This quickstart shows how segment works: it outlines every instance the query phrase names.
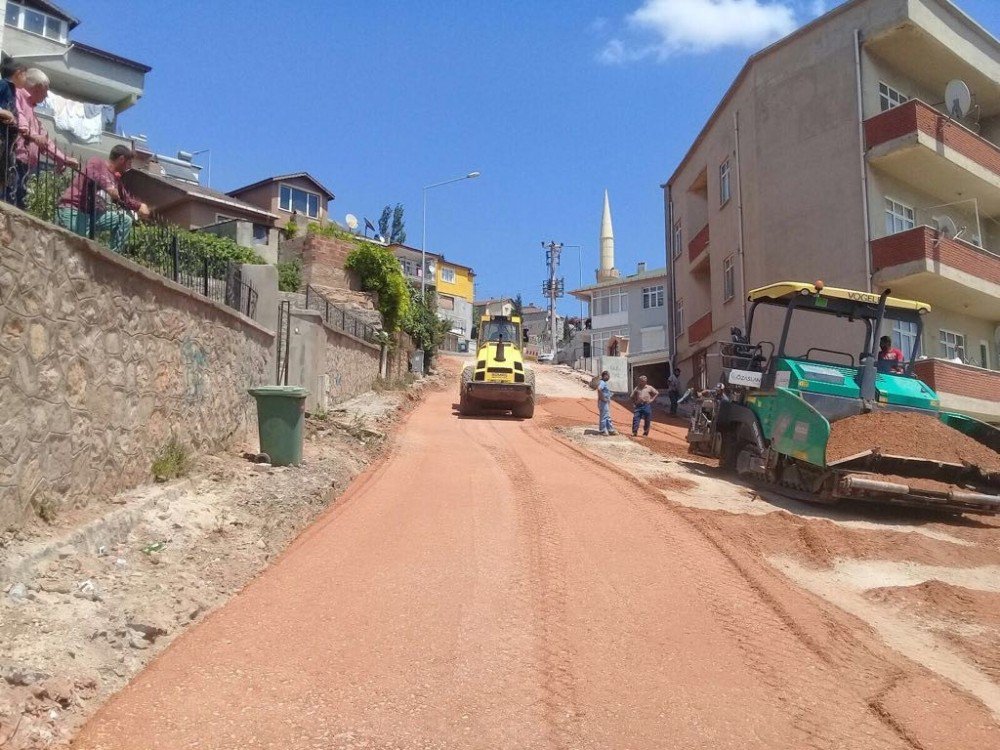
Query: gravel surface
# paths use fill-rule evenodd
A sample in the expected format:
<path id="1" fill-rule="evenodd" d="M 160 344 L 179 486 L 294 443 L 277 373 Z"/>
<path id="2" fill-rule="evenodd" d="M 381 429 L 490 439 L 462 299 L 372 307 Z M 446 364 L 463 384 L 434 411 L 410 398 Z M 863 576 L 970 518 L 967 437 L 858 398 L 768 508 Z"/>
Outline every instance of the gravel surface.
<path id="1" fill-rule="evenodd" d="M 950 463 L 970 463 L 988 473 L 1000 472 L 1000 454 L 958 431 L 947 426 L 934 416 L 912 412 L 879 411 L 846 418 L 833 423 L 827 449 L 827 461 L 835 461 L 869 450 L 891 455 L 906 456 Z"/>
<path id="2" fill-rule="evenodd" d="M 431 395 L 408 419 L 383 462 L 357 479 L 340 504 L 327 512 L 240 595 L 180 639 L 87 724 L 75 745 L 90 750 L 208 748 L 643 748 L 950 749 L 999 746 L 1000 729 L 978 700 L 890 649 L 855 617 L 805 591 L 724 526 L 725 514 L 676 507 L 661 491 L 630 479 L 599 452 L 593 456 L 548 431 L 550 399 L 539 406 L 540 420 L 459 418 L 452 389 Z M 780 512 L 745 521 L 764 524 Z"/>

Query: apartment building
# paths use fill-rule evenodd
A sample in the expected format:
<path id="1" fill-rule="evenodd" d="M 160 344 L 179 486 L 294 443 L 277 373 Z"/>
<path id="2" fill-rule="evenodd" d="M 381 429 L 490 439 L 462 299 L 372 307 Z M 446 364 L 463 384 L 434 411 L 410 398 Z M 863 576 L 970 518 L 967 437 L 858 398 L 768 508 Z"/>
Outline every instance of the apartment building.
<path id="1" fill-rule="evenodd" d="M 12 57 L 45 72 L 50 80 L 50 97 L 35 109 L 42 123 L 67 151 L 74 153 L 84 161 L 93 156 L 106 157 L 115 145 L 134 146 L 131 138 L 117 134 L 119 115 L 136 103 L 143 94 L 146 74 L 152 69 L 147 65 L 86 44 L 71 36 L 81 21 L 54 3 L 40 0 L 7 0 L 0 3 L 4 18 L 0 43 L 4 57 Z"/>
<path id="2" fill-rule="evenodd" d="M 399 261 L 404 277 L 418 291 L 424 278 L 426 288 L 437 292 L 438 316 L 452 323 L 446 348 L 455 350 L 472 339 L 474 300 L 474 283 L 475 273 L 472 268 L 446 260 L 443 256 L 400 244 L 391 244 L 390 249 Z"/>
<path id="3" fill-rule="evenodd" d="M 645 263 L 639 263 L 634 274 L 616 278 L 572 291 L 573 296 L 586 302 L 589 306 L 591 325 L 589 340 L 590 357 L 609 355 L 627 356 L 630 383 L 644 374 L 655 387 L 665 386 L 668 375 L 669 359 L 666 311 L 666 295 L 667 271 L 665 267 L 647 270 Z"/>
<path id="4" fill-rule="evenodd" d="M 892 325 L 885 330 L 907 354 L 919 336 L 921 357 L 916 365 L 917 374 L 940 393 L 942 406 L 1000 422 L 1000 60 L 1000 42 L 948 0 L 850 0 L 750 58 L 664 187 L 672 337 L 683 378 L 694 384 L 709 385 L 721 377 L 715 342 L 729 337 L 730 326 L 743 326 L 747 290 L 780 280 L 822 280 L 827 284 L 928 301 L 933 309 L 918 326 Z M 836 362 L 858 357 L 862 336 L 845 326 L 835 329 L 805 327 L 790 333 L 790 350 L 805 355 L 811 346 L 838 351 Z M 972 107 L 960 115 L 944 98 L 950 81 L 962 81 L 972 92 Z M 755 321 L 754 339 L 779 339 L 777 318 Z"/>

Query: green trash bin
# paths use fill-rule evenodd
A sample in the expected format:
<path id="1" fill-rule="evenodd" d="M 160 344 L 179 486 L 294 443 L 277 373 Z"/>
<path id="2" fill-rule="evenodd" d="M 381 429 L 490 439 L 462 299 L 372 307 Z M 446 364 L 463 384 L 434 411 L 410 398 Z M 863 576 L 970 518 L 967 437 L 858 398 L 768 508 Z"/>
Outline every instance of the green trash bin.
<path id="1" fill-rule="evenodd" d="M 257 405 L 260 451 L 270 457 L 272 466 L 299 465 L 302 459 L 304 417 L 305 413 L 305 401 L 308 391 L 304 388 L 293 386 L 261 386 L 248 391 L 256 400 Z"/>

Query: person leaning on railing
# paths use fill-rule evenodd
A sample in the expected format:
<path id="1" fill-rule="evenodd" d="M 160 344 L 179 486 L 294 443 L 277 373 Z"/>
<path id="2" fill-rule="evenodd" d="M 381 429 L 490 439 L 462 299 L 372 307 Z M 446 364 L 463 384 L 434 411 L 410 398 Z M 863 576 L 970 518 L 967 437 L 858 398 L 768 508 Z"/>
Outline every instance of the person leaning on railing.
<path id="1" fill-rule="evenodd" d="M 19 133 L 18 124 L 17 90 L 24 87 L 27 66 L 8 58 L 0 68 L 0 130 L 0 185 L 4 196 L 8 196 L 8 188 L 13 188 L 17 182 L 17 175 L 15 155 L 15 148 Z"/>
<path id="2" fill-rule="evenodd" d="M 44 72 L 35 68 L 29 68 L 24 75 L 24 88 L 17 88 L 17 113 L 20 136 L 15 147 L 17 178 L 10 200 L 19 207 L 24 209 L 27 192 L 27 179 L 31 172 L 38 169 L 41 153 L 48 154 L 59 167 L 66 166 L 77 169 L 80 165 L 78 160 L 63 153 L 49 136 L 34 112 L 34 107 L 46 99 L 49 89 L 49 79 Z"/>
<path id="3" fill-rule="evenodd" d="M 57 220 L 60 225 L 83 236 L 89 236 L 93 217 L 95 232 L 110 232 L 110 250 L 120 252 L 131 231 L 134 220 L 133 213 L 146 220 L 151 212 L 146 205 L 129 194 L 122 183 L 122 177 L 131 167 L 134 154 L 126 145 L 115 145 L 106 160 L 93 156 L 87 163 L 83 171 L 75 174 L 70 185 L 60 198 L 57 210 Z"/>

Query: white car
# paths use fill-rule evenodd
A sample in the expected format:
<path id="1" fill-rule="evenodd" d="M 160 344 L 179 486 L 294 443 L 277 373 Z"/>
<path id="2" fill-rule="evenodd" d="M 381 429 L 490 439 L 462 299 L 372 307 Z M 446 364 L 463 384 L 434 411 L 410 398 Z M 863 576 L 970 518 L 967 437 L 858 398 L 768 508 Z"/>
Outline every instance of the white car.
<path id="1" fill-rule="evenodd" d="M 554 353 L 549 352 L 547 353 L 539 353 L 537 357 L 537 362 L 542 363 L 550 363 L 554 361 Z"/>

